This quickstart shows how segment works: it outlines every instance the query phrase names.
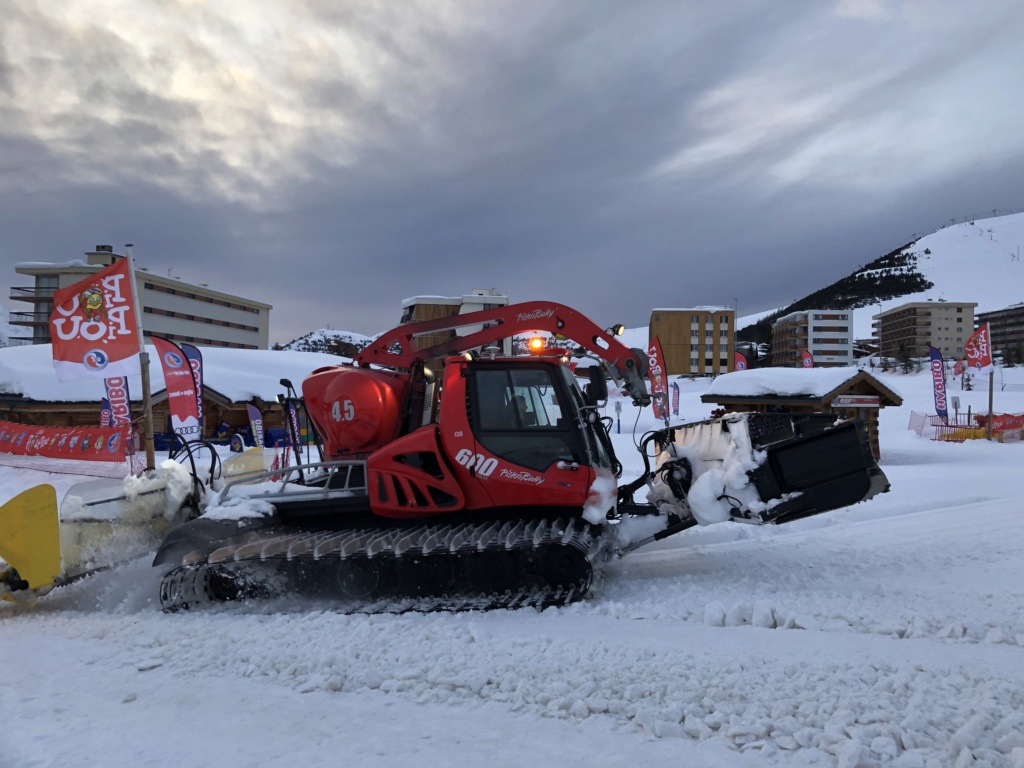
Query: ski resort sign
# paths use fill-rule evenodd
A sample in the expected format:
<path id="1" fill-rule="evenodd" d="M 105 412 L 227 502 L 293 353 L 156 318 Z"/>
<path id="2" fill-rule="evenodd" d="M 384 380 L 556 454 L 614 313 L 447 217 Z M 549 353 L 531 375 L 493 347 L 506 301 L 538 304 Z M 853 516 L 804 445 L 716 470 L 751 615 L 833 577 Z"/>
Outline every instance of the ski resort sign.
<path id="1" fill-rule="evenodd" d="M 831 404 L 833 408 L 879 408 L 880 404 L 880 400 L 879 396 L 871 395 L 838 395 L 832 399 Z"/>

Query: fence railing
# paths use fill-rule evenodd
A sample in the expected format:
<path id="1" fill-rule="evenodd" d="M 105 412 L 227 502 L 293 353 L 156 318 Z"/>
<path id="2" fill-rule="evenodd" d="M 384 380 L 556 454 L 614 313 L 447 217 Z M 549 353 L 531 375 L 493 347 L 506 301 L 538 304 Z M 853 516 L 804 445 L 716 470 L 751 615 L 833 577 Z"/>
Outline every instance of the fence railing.
<path id="1" fill-rule="evenodd" d="M 986 423 L 987 415 L 976 415 L 969 417 L 963 413 L 945 420 L 937 415 L 912 411 L 909 420 L 908 429 L 923 437 L 935 440 L 954 442 L 961 442 L 968 440 L 986 439 L 988 437 Z M 1002 443 L 1022 440 L 1022 430 L 1017 419 L 1013 424 L 1004 424 L 1005 428 L 995 429 L 992 438 Z M 1001 416 L 997 413 L 994 425 L 998 426 Z"/>

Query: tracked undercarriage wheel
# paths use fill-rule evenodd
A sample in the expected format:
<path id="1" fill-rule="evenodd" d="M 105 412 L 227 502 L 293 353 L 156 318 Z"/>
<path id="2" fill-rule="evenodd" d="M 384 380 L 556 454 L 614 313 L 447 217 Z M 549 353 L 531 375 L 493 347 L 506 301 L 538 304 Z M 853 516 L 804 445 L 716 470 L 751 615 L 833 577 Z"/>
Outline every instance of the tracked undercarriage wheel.
<path id="1" fill-rule="evenodd" d="M 577 549 L 569 547 L 551 547 L 540 553 L 538 559 L 538 570 L 549 587 L 556 588 L 572 588 L 580 585 L 588 581 L 592 572 L 592 567 L 584 553 Z"/>
<path id="2" fill-rule="evenodd" d="M 205 587 L 208 597 L 214 601 L 224 602 L 267 598 L 270 593 L 267 584 L 240 570 L 214 566 L 207 568 Z"/>
<path id="3" fill-rule="evenodd" d="M 387 581 L 385 563 L 379 559 L 369 558 L 345 558 L 332 564 L 333 576 L 333 583 L 341 597 L 348 599 L 364 599 L 378 595 L 383 592 Z"/>
<path id="4" fill-rule="evenodd" d="M 524 570 L 520 553 L 514 550 L 494 550 L 465 554 L 464 559 L 464 573 L 471 591 L 486 594 L 501 594 L 519 589 L 523 585 Z"/>
<path id="5" fill-rule="evenodd" d="M 424 555 L 403 560 L 400 565 L 399 588 L 403 595 L 419 597 L 423 596 L 438 597 L 447 595 L 452 588 L 453 578 L 450 559 L 444 556 L 436 556 Z"/>

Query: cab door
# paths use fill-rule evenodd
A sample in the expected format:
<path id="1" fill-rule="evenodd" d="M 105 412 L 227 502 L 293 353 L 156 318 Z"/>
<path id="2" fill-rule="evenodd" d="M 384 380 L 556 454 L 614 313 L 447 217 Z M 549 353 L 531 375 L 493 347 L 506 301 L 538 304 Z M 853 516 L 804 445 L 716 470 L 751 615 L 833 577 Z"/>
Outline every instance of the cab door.
<path id="1" fill-rule="evenodd" d="M 449 424 L 445 414 L 451 406 L 449 387 L 442 395 L 441 439 L 447 442 L 451 435 L 451 451 L 470 507 L 566 508 L 576 512 L 583 506 L 594 475 L 579 435 L 576 414 L 556 365 L 546 362 L 497 360 L 476 362 L 466 366 L 460 384 L 464 384 L 465 420 L 461 425 Z M 484 495 L 473 501 L 477 489 Z"/>

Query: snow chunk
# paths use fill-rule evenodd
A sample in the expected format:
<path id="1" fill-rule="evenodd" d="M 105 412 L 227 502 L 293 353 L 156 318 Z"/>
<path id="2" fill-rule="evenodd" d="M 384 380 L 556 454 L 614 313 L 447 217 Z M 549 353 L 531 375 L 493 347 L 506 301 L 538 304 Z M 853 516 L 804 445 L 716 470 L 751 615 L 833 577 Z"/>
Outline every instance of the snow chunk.
<path id="1" fill-rule="evenodd" d="M 617 481 L 610 471 L 598 469 L 593 483 L 588 491 L 588 495 L 583 510 L 583 518 L 593 524 L 602 524 L 607 522 L 609 511 L 614 509 L 617 497 Z"/>
<path id="2" fill-rule="evenodd" d="M 659 470 L 669 461 L 686 460 L 692 469 L 693 480 L 686 499 L 678 499 L 659 473 L 647 498 L 649 502 L 660 507 L 667 506 L 682 518 L 693 517 L 701 526 L 724 522 L 737 517 L 743 519 L 739 512 L 762 512 L 768 507 L 760 498 L 748 475 L 766 460 L 766 452 L 753 450 L 747 426 L 748 414 L 732 414 L 718 420 L 675 428 L 675 442 L 659 455 L 657 462 Z"/>
<path id="3" fill-rule="evenodd" d="M 239 520 L 255 518 L 263 518 L 273 516 L 276 510 L 272 504 L 264 498 L 253 494 L 259 486 L 241 488 L 237 487 L 232 489 L 232 495 L 225 499 L 225 492 L 221 491 L 211 495 L 210 500 L 202 516 L 212 520 Z"/>

